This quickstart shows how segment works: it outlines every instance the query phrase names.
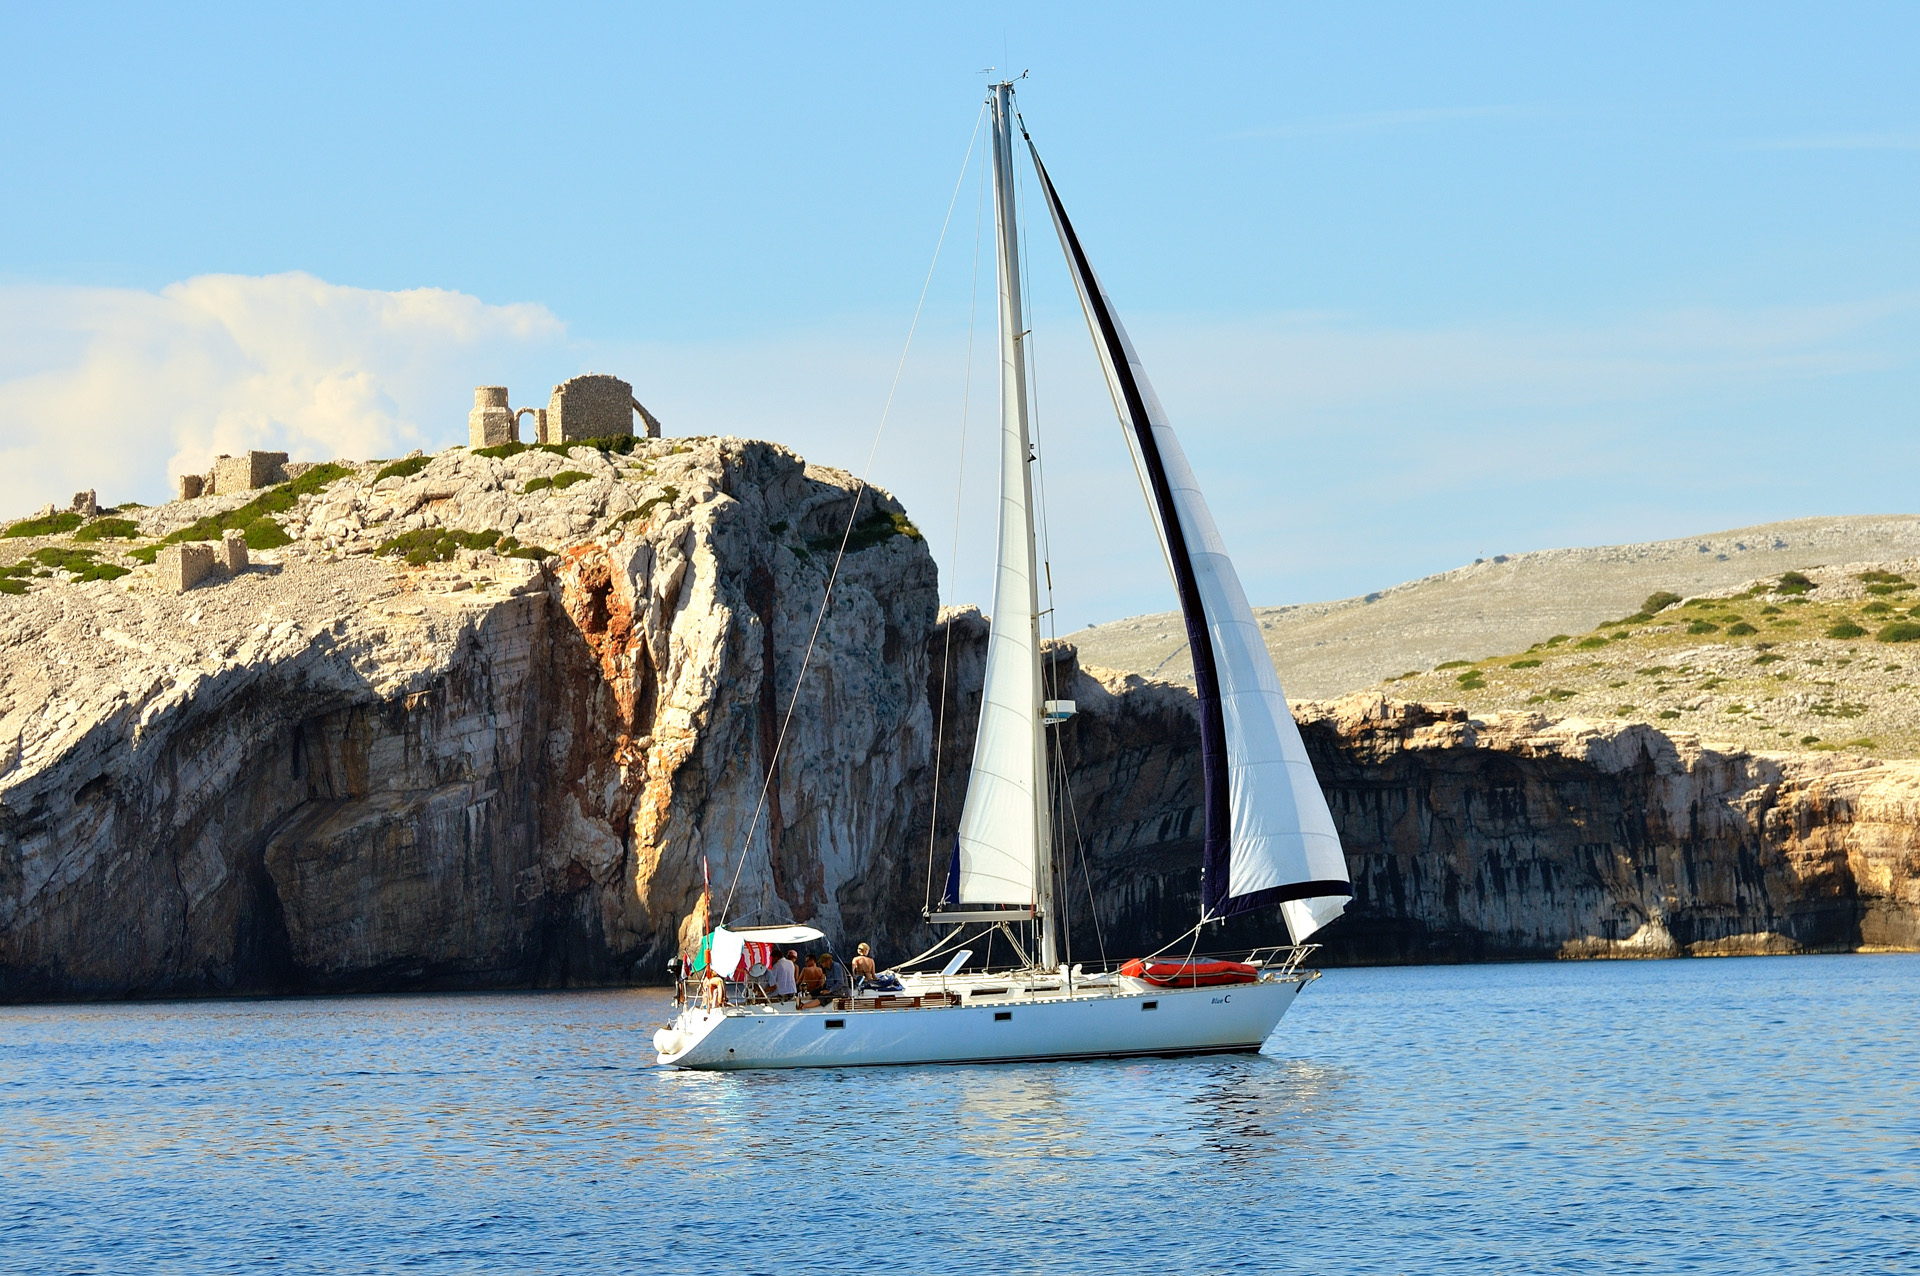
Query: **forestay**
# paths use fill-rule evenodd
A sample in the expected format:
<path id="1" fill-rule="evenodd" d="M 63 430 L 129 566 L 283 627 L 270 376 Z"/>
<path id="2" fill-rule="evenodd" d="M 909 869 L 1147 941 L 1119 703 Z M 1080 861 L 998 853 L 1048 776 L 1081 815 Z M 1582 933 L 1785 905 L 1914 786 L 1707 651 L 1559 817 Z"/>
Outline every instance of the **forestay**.
<path id="1" fill-rule="evenodd" d="M 1192 652 L 1200 715 L 1205 825 L 1202 889 L 1203 917 L 1220 917 L 1278 904 L 1297 943 L 1340 915 L 1352 892 L 1338 835 L 1285 699 L 1273 663 L 1199 488 L 1134 349 L 1089 263 L 1040 158 L 1027 141 L 1116 405 L 1150 494 L 1150 503 L 1175 580 Z"/>

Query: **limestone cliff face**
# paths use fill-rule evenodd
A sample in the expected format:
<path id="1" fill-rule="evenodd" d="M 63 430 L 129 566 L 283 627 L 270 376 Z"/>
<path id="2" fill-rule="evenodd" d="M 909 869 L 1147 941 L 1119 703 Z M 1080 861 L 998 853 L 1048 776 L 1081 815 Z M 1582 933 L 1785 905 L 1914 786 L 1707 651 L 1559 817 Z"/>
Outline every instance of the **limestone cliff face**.
<path id="1" fill-rule="evenodd" d="M 1356 893 L 1348 914 L 1321 935 L 1331 962 L 1364 963 L 1568 957 L 1708 955 L 1920 947 L 1920 762 L 1877 763 L 1827 754 L 1763 755 L 1715 748 L 1639 725 L 1618 727 L 1516 714 L 1471 721 L 1463 709 L 1356 696 L 1295 709 L 1347 850 Z M 1073 778 L 1108 949 L 1136 951 L 1196 916 L 1198 873 L 1197 747 L 1188 692 L 1128 675 L 1081 670 L 1075 683 L 1082 711 L 1062 736 L 1079 756 Z M 1211 949 L 1280 939 L 1270 918 L 1237 919 L 1203 941 Z M 1089 927 L 1075 936 L 1079 952 L 1095 939 Z"/>
<path id="2" fill-rule="evenodd" d="M 734 915 L 815 920 L 836 933 L 890 907 L 899 877 L 892 863 L 931 756 L 924 639 L 935 612 L 935 570 L 918 536 L 895 531 L 890 497 L 868 491 L 825 624 L 811 634 L 836 542 L 853 510 L 854 482 L 770 445 L 687 440 L 641 445 L 632 456 L 444 453 L 416 475 L 344 479 L 285 519 L 297 542 L 238 578 L 173 597 L 155 591 L 149 573 L 0 600 L 0 996 L 11 998 L 624 982 L 658 975 L 698 900 L 704 857 L 721 896 L 738 870 Z M 507 532 L 556 550 L 541 563 L 470 550 L 419 568 L 366 552 L 396 535 L 439 529 Z M 810 636 L 816 648 L 777 776 L 752 818 Z"/>
<path id="3" fill-rule="evenodd" d="M 497 457 L 457 449 L 384 476 L 368 465 L 280 517 L 293 542 L 240 576 L 174 596 L 158 592 L 151 572 L 0 597 L 0 998 L 574 985 L 654 980 L 690 937 L 705 864 L 736 921 L 803 920 L 897 958 L 928 938 L 919 912 L 956 827 L 978 706 L 987 622 L 971 607 L 937 618 L 934 564 L 894 501 L 870 490 L 773 445 L 722 440 L 642 440 L 628 457 L 583 448 Z M 1357 894 L 1350 914 L 1323 933 L 1331 960 L 1354 962 L 1920 947 L 1920 765 L 1722 751 L 1657 732 L 1352 698 L 1298 708 L 1349 852 Z M 1064 645 L 1048 653 L 1051 695 L 1078 700 L 1080 715 L 1056 730 L 1071 799 L 1068 904 L 1077 958 L 1134 956 L 1174 938 L 1196 915 L 1198 836 L 1195 711 L 1185 688 L 1082 668 Z M 1280 938 L 1276 918 L 1240 918 L 1202 941 L 1211 950 Z M 139 513 L 149 535 L 184 525 L 217 507 L 200 500 Z M 835 548 L 851 517 L 855 533 L 816 631 Z M 417 567 L 378 549 L 425 547 Z"/>

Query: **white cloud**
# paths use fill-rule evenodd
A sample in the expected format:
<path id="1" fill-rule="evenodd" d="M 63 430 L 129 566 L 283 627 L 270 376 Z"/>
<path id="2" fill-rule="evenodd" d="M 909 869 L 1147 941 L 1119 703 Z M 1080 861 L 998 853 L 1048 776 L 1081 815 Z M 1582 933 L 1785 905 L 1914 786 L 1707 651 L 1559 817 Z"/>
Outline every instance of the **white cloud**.
<path id="1" fill-rule="evenodd" d="M 105 499 L 162 499 L 174 475 L 204 470 L 214 454 L 262 447 L 312 459 L 385 456 L 457 441 L 474 385 L 499 380 L 506 366 L 522 366 L 529 354 L 553 351 L 565 335 L 562 324 L 541 305 L 489 305 L 471 296 L 438 289 L 383 291 L 333 285 L 300 272 L 266 277 L 215 275 L 192 278 L 158 291 L 26 285 L 0 287 L 0 512 L 14 515 L 91 487 Z"/>
<path id="2" fill-rule="evenodd" d="M 1821 306 L 1672 310 L 1599 323 L 1543 322 L 1396 328 L 1341 315 L 1129 315 L 1138 346 L 1179 429 L 1256 603 L 1358 594 L 1493 552 L 1646 539 L 1810 514 L 1910 510 L 1919 297 L 1897 296 Z M 393 455 L 460 442 L 474 384 L 510 384 L 515 403 L 543 401 L 547 386 L 590 365 L 626 377 L 673 434 L 731 434 L 780 440 L 815 462 L 860 470 L 868 455 L 904 334 L 880 325 L 642 343 L 581 344 L 542 306 L 493 306 L 446 291 L 376 292 L 293 276 L 197 278 L 161 291 L 0 287 L 0 512 L 17 514 L 91 486 L 106 499 L 161 499 L 166 473 L 202 468 L 213 453 L 269 444 L 308 457 Z M 1077 312 L 1043 305 L 1034 322 L 1059 627 L 1171 606 L 1162 563 Z M 992 554 L 997 361 L 988 309 L 976 344 L 959 553 L 953 551 L 966 333 L 923 326 L 874 462 L 872 478 L 902 496 L 941 562 L 948 598 L 985 602 Z"/>

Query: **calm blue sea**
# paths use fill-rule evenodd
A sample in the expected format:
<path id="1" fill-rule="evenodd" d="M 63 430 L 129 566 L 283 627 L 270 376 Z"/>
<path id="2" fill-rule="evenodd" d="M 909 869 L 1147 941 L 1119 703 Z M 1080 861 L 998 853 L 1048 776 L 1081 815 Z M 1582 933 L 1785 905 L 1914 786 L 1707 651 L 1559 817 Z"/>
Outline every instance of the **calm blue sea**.
<path id="1" fill-rule="evenodd" d="M 1920 955 L 1338 970 L 1307 990 L 1262 1055 L 1183 1060 L 735 1075 L 678 1074 L 651 1069 L 650 1036 L 668 1005 L 660 993 L 524 994 L 0 1008 L 0 1268 L 10 1272 L 1113 1272 L 1920 1272 Z"/>

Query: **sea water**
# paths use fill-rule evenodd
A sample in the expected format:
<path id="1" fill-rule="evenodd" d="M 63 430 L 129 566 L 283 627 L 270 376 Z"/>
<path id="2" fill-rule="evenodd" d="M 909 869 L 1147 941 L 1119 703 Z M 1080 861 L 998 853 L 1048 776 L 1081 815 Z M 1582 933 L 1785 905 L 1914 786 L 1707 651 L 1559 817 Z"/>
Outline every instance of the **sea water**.
<path id="1" fill-rule="evenodd" d="M 660 991 L 312 999 L 0 1008 L 0 1270 L 32 1272 L 1077 1272 L 1920 1272 L 1920 955 L 1335 970 L 1308 988 L 1259 1056 L 711 1075 L 653 1069 L 650 1037 L 670 1008 Z"/>

